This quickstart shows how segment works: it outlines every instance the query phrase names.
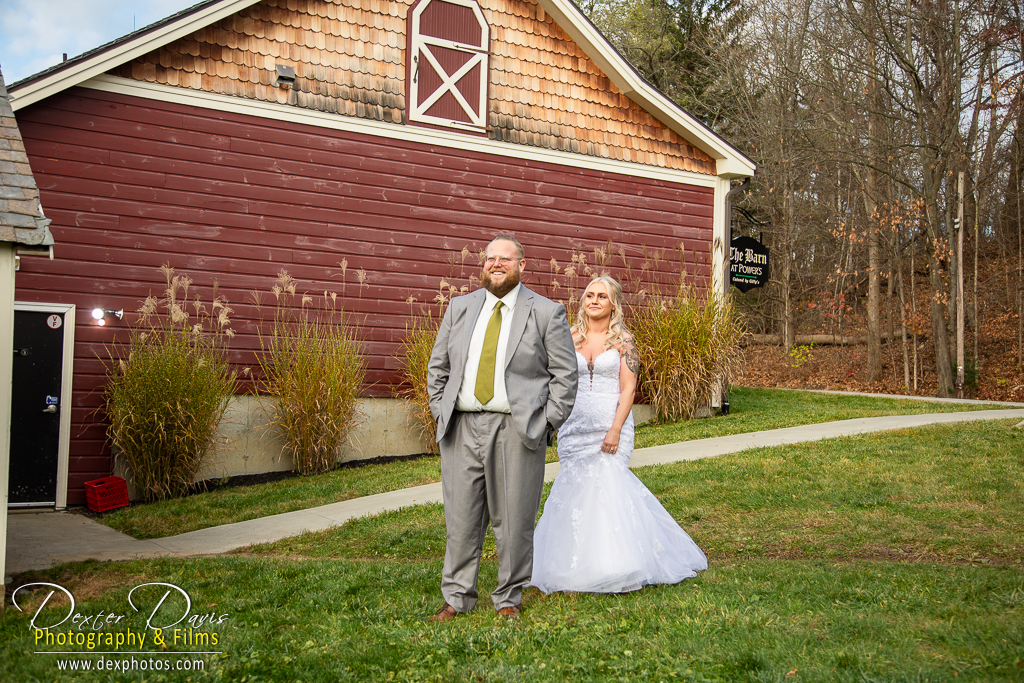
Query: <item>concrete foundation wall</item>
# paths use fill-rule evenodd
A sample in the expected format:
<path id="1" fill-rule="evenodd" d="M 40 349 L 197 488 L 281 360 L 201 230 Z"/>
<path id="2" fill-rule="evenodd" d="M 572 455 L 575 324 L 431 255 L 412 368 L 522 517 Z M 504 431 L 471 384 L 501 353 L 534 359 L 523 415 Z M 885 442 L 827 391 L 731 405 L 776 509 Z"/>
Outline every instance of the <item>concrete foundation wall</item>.
<path id="1" fill-rule="evenodd" d="M 283 452 L 283 439 L 279 431 L 269 426 L 267 410 L 273 406 L 264 399 L 253 396 L 237 396 L 232 399 L 217 435 L 215 450 L 206 466 L 201 470 L 199 479 L 217 480 L 234 476 L 294 470 L 291 458 Z M 363 416 L 340 453 L 339 462 L 367 459 L 423 454 L 427 452 L 426 443 L 414 422 L 411 404 L 407 400 L 390 398 L 366 398 L 359 404 Z M 132 484 L 132 478 L 120 458 L 115 457 L 114 473 L 128 480 L 129 497 L 134 501 L 138 498 Z M 652 418 L 650 406 L 634 404 L 633 410 L 636 423 L 643 424 Z"/>
<path id="2" fill-rule="evenodd" d="M 218 434 L 216 449 L 209 463 L 200 473 L 203 479 L 217 479 L 240 475 L 293 470 L 293 464 L 290 457 L 283 453 L 283 439 L 278 431 L 268 426 L 267 409 L 272 409 L 271 405 L 254 396 L 238 396 L 233 399 Z M 386 398 L 368 398 L 361 401 L 360 408 L 363 415 L 341 452 L 339 462 L 386 457 L 414 455 L 427 453 L 427 445 L 414 420 L 411 403 L 402 399 Z M 648 405 L 633 405 L 634 417 L 637 425 L 651 420 L 652 412 Z"/>
<path id="3" fill-rule="evenodd" d="M 269 426 L 267 409 L 272 410 L 272 404 L 255 396 L 238 396 L 233 399 L 218 434 L 216 450 L 201 474 L 203 478 L 214 479 L 240 475 L 293 470 L 293 464 L 290 457 L 283 453 L 283 438 L 278 430 Z M 340 454 L 339 462 L 355 460 L 421 454 L 427 451 L 426 442 L 416 432 L 409 403 L 403 399 L 381 398 L 367 398 L 360 403 L 361 421 L 351 433 Z"/>

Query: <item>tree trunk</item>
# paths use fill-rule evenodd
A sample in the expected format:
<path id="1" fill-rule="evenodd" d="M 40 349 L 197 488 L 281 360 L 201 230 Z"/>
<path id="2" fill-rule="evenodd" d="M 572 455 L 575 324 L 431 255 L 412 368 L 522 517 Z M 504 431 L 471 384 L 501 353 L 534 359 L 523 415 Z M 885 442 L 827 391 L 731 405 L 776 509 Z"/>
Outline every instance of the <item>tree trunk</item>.
<path id="1" fill-rule="evenodd" d="M 783 317 L 782 321 L 783 335 L 787 349 L 793 347 L 795 343 L 796 331 L 794 326 L 792 298 L 793 237 L 795 233 L 795 204 L 793 188 L 792 172 L 787 172 L 784 186 L 786 193 L 784 201 L 785 222 L 783 243 L 784 247 L 784 254 L 782 260 L 783 269 L 781 273 Z"/>
<path id="2" fill-rule="evenodd" d="M 946 198 L 943 224 L 946 229 L 947 239 L 944 244 L 949 261 L 947 291 L 945 296 L 946 306 L 945 318 L 947 327 L 947 338 L 949 342 L 949 355 L 951 359 L 955 359 L 956 355 L 955 341 L 956 337 L 956 319 L 957 291 L 956 287 L 958 270 L 957 255 L 955 244 L 954 215 L 953 210 L 956 193 L 954 181 L 951 177 L 945 179 L 943 185 L 945 198 Z"/>
<path id="3" fill-rule="evenodd" d="M 927 254 L 929 269 L 930 299 L 930 308 L 937 377 L 937 395 L 941 397 L 952 397 L 954 386 L 953 370 L 950 353 L 948 328 L 943 301 L 946 294 L 946 289 L 942 279 L 941 266 L 938 256 L 938 249 L 940 244 L 938 224 L 939 216 L 936 196 L 933 194 L 926 198 L 927 223 L 929 235 Z M 934 182 L 932 187 L 937 187 L 938 183 Z M 930 173 L 925 178 L 932 177 Z M 926 178 L 926 186 L 929 184 Z"/>
<path id="4" fill-rule="evenodd" d="M 866 381 L 870 383 L 877 382 L 881 374 L 880 286 L 880 262 L 879 231 L 873 198 L 866 198 L 872 196 L 876 185 L 875 179 L 876 173 L 872 168 L 868 171 L 868 186 L 865 203 L 867 208 L 872 209 L 868 213 L 868 290 L 867 313 L 867 356 Z"/>
<path id="5" fill-rule="evenodd" d="M 913 234 L 910 244 L 911 251 L 910 270 L 910 282 L 911 314 L 916 318 L 917 313 L 916 306 L 916 273 L 915 269 L 916 239 L 916 234 Z M 913 358 L 913 390 L 917 392 L 918 386 L 918 348 L 917 327 L 915 322 L 912 338 Z"/>
<path id="6" fill-rule="evenodd" d="M 904 388 L 909 391 L 911 386 L 910 371 L 910 364 L 907 331 L 907 311 L 904 280 L 903 279 L 902 266 L 897 255 L 894 266 L 897 268 L 898 286 L 900 305 L 900 314 L 904 375 Z M 897 244 L 899 244 L 899 238 L 897 232 Z M 911 280 L 914 274 L 911 270 Z"/>
<path id="7" fill-rule="evenodd" d="M 879 149 L 879 138 L 882 126 L 879 120 L 880 103 L 878 81 L 869 75 L 868 83 L 871 112 L 868 118 L 868 139 L 869 157 L 873 163 L 868 167 L 864 192 L 868 239 L 867 352 L 866 363 L 866 382 L 871 383 L 878 381 L 881 375 L 880 292 L 880 269 L 879 220 L 876 209 L 876 201 L 879 183 L 877 167 L 881 165 Z M 869 63 L 871 68 L 869 73 L 873 74 L 875 69 L 875 59 L 874 40 L 869 45 Z M 873 37 L 874 31 L 872 27 L 871 32 Z"/>

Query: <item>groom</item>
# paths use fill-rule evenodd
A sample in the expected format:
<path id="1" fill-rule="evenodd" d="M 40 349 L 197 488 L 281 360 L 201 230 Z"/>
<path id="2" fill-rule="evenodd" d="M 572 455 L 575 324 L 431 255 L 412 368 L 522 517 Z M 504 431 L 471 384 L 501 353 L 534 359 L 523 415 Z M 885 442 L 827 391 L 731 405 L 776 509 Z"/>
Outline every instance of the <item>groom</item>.
<path id="1" fill-rule="evenodd" d="M 428 366 L 428 387 L 441 455 L 442 485 L 447 533 L 447 545 L 442 580 L 443 608 L 429 620 L 443 622 L 474 609 L 478 594 L 476 588 L 482 546 L 489 520 L 493 528 L 498 558 L 498 584 L 491 596 L 498 614 L 509 619 L 518 618 L 522 590 L 532 573 L 534 524 L 541 498 L 546 448 L 552 434 L 570 415 L 577 389 L 577 362 L 564 308 L 519 284 L 525 262 L 523 247 L 513 236 L 497 235 L 488 245 L 481 280 L 483 288 L 452 300 L 442 320 Z"/>

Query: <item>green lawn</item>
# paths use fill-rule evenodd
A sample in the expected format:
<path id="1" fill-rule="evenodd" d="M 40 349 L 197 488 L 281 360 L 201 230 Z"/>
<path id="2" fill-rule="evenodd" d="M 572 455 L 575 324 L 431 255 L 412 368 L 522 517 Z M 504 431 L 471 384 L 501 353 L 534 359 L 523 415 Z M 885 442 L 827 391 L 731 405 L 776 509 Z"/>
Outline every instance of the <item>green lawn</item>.
<path id="1" fill-rule="evenodd" d="M 521 624 L 505 624 L 484 606 L 448 625 L 428 625 L 422 617 L 438 607 L 439 561 L 292 560 L 270 557 L 227 557 L 214 559 L 141 561 L 66 571 L 65 585 L 92 580 L 119 586 L 84 602 L 83 609 L 128 612 L 126 591 L 144 578 L 186 586 L 196 609 L 231 614 L 225 623 L 200 630 L 217 634 L 219 655 L 206 655 L 204 674 L 138 672 L 125 675 L 56 671 L 55 655 L 37 654 L 24 618 L 9 608 L 0 620 L 4 680 L 19 681 L 361 681 L 782 681 L 790 671 L 798 681 L 1020 681 L 1024 642 L 1024 572 L 1020 568 L 853 561 L 795 560 L 718 561 L 697 579 L 620 596 L 526 594 Z M 485 563 L 480 582 L 491 587 L 496 582 L 494 562 Z M 78 658 L 95 662 L 101 657 L 94 654 Z M 164 609 L 181 609 L 169 601 Z"/>
<path id="2" fill-rule="evenodd" d="M 439 505 L 403 509 L 222 557 L 76 564 L 18 579 L 13 588 L 29 580 L 57 583 L 73 591 L 77 612 L 126 614 L 122 625 L 102 630 L 141 629 L 165 589 L 151 586 L 135 593 L 138 614 L 127 604 L 130 587 L 147 582 L 169 582 L 189 591 L 193 614 L 228 614 L 224 623 L 193 629 L 218 636 L 217 647 L 173 645 L 163 651 L 220 650 L 224 654 L 203 656 L 205 673 L 59 673 L 52 647 L 36 645 L 28 624 L 50 589 L 18 594 L 26 614 L 9 607 L 0 617 L 0 679 L 16 681 L 201 680 L 262 681 L 1019 681 L 1024 679 L 1024 436 L 1011 420 L 923 428 L 755 450 L 713 459 L 638 469 L 638 475 L 709 554 L 710 570 L 678 585 L 652 587 L 627 595 L 544 595 L 528 589 L 521 623 L 503 623 L 494 616 L 485 592 L 497 581 L 492 541 L 488 540 L 481 574 L 482 603 L 474 612 L 442 626 L 423 621 L 440 606 L 439 579 L 444 548 L 444 520 Z M 171 594 L 156 617 L 168 622 L 185 609 L 181 597 Z M 66 611 L 54 598 L 40 620 Z M 76 632 L 68 621 L 54 631 Z M 76 658 L 96 663 L 99 654 Z"/>
<path id="3" fill-rule="evenodd" d="M 440 469 L 437 457 L 337 470 L 321 475 L 289 479 L 256 486 L 227 488 L 178 499 L 149 504 L 135 504 L 103 516 L 100 521 L 118 530 L 138 538 L 157 538 L 208 527 L 308 508 L 378 493 L 439 481 Z M 913 414 L 984 409 L 992 406 L 842 396 L 769 389 L 749 389 L 734 387 L 730 392 L 731 410 L 730 416 L 638 428 L 636 444 L 639 448 L 698 439 L 846 419 L 903 414 Z M 554 449 L 550 449 L 549 460 L 555 460 Z"/>
<path id="4" fill-rule="evenodd" d="M 1024 557 L 1024 430 L 1014 429 L 1011 421 L 983 422 L 887 432 L 761 449 L 696 461 L 640 468 L 635 472 L 711 558 L 734 560 L 753 558 L 972 561 L 998 564 Z M 378 558 L 406 560 L 443 556 L 444 520 L 441 504 L 408 508 L 352 521 L 339 528 L 286 539 L 255 548 L 257 552 L 312 557 Z"/>

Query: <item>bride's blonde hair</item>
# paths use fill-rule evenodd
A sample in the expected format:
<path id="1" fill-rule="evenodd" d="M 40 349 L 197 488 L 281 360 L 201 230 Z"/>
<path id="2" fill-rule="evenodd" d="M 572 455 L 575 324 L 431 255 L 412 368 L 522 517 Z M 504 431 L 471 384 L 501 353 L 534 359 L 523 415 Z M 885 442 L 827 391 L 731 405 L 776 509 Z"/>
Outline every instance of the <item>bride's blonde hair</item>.
<path id="1" fill-rule="evenodd" d="M 582 346 L 586 341 L 590 326 L 589 319 L 583 307 L 583 302 L 586 294 L 592 286 L 598 283 L 602 283 L 606 286 L 612 307 L 612 312 L 607 335 L 604 344 L 604 350 L 621 345 L 629 333 L 625 326 L 621 302 L 623 293 L 621 285 L 609 275 L 600 275 L 593 278 L 584 291 L 580 298 L 580 304 L 572 330 L 573 339 L 576 347 Z"/>

